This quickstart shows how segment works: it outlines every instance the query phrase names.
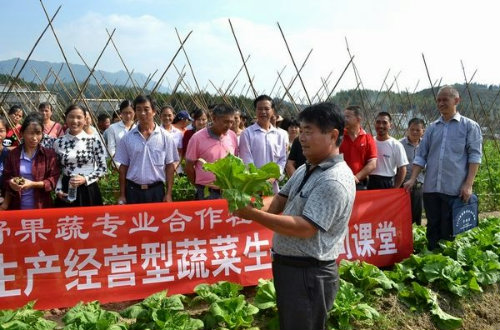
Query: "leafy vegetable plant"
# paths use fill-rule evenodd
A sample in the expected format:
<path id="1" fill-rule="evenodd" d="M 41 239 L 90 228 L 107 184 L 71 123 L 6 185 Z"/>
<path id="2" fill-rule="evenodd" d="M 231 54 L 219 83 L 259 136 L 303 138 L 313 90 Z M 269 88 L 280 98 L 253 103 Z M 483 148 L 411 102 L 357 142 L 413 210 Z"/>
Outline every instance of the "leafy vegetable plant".
<path id="1" fill-rule="evenodd" d="M 353 284 L 358 288 L 365 292 L 371 292 L 377 295 L 382 295 L 385 290 L 389 290 L 396 286 L 394 282 L 386 276 L 386 274 L 377 267 L 366 262 L 342 260 L 339 269 L 339 275 L 345 280 Z"/>
<path id="2" fill-rule="evenodd" d="M 238 284 L 225 281 L 221 281 L 212 285 L 208 284 L 201 284 L 195 287 L 194 290 L 197 295 L 191 302 L 191 305 L 197 304 L 200 300 L 210 304 L 223 299 L 228 298 L 238 297 L 240 291 L 244 288 Z"/>
<path id="3" fill-rule="evenodd" d="M 239 295 L 238 297 L 226 298 L 212 303 L 208 312 L 205 316 L 205 325 L 212 330 L 220 327 L 231 329 L 238 329 L 251 327 L 254 320 L 254 315 L 258 313 L 259 309 L 246 301 L 244 295 Z"/>
<path id="4" fill-rule="evenodd" d="M 139 303 L 129 307 L 120 313 L 122 316 L 133 319 L 134 317 L 137 321 L 129 327 L 132 329 L 136 329 L 140 330 L 144 329 L 157 330 L 177 329 L 184 330 L 193 330 L 202 329 L 204 325 L 201 320 L 192 318 L 184 309 L 184 304 L 185 296 L 181 295 L 175 295 L 168 297 L 166 291 L 163 291 L 150 296 Z"/>
<path id="5" fill-rule="evenodd" d="M 24 306 L 18 309 L 14 310 L 0 310 L 0 329 L 5 330 L 51 330 L 55 328 L 57 324 L 54 322 L 43 318 L 43 312 L 33 309 L 35 301 L 31 301 Z"/>
<path id="6" fill-rule="evenodd" d="M 123 322 L 120 322 L 120 318 L 118 313 L 111 311 L 107 311 L 102 309 L 98 301 L 94 301 L 86 304 L 80 303 L 68 311 L 62 319 L 65 324 L 64 330 L 125 330 L 129 327 Z"/>
<path id="7" fill-rule="evenodd" d="M 278 179 L 280 176 L 280 170 L 278 164 L 270 162 L 264 165 L 260 168 L 256 168 L 254 164 L 248 164 L 248 168 L 242 160 L 234 155 L 229 154 L 213 163 L 206 163 L 202 166 L 205 170 L 214 173 L 216 177 L 214 184 L 221 188 L 222 192 L 222 197 L 228 201 L 229 211 L 232 212 L 251 204 L 260 209 L 263 205 L 262 196 L 273 195 L 272 186 L 268 179 Z"/>
<path id="8" fill-rule="evenodd" d="M 355 288 L 353 284 L 340 279 L 338 292 L 332 308 L 328 314 L 328 323 L 334 328 L 343 330 L 352 329 L 352 321 L 362 321 L 370 323 L 379 317 L 379 313 L 374 308 L 367 304 L 362 302 L 364 297 L 364 295 Z"/>
<path id="9" fill-rule="evenodd" d="M 260 310 L 259 315 L 262 319 L 266 319 L 266 323 L 267 329 L 274 330 L 279 328 L 279 318 L 277 310 L 277 301 L 276 292 L 273 280 L 267 280 L 259 279 L 259 283 L 257 287 L 257 291 L 254 299 L 253 304 Z"/>
<path id="10" fill-rule="evenodd" d="M 462 320 L 443 311 L 438 304 L 437 295 L 428 288 L 422 286 L 416 282 L 412 282 L 411 287 L 407 287 L 400 291 L 399 296 L 400 300 L 411 310 L 421 312 L 427 310 L 429 310 L 435 323 L 440 329 L 449 330 L 459 328 L 462 324 Z"/>

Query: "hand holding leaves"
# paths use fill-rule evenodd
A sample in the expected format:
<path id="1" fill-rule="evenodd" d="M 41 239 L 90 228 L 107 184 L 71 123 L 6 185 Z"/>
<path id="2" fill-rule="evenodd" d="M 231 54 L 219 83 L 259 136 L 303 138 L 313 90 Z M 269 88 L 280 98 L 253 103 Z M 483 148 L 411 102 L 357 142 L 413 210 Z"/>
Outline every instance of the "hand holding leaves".
<path id="1" fill-rule="evenodd" d="M 262 196 L 271 195 L 273 194 L 272 186 L 268 179 L 278 179 L 281 173 L 278 164 L 270 162 L 264 165 L 260 168 L 256 168 L 254 164 L 245 165 L 241 159 L 228 153 L 227 156 L 213 163 L 205 163 L 202 169 L 214 173 L 216 177 L 214 184 L 222 189 L 222 197 L 228 201 L 229 211 L 231 212 L 244 207 L 250 204 L 258 209 L 263 206 Z"/>

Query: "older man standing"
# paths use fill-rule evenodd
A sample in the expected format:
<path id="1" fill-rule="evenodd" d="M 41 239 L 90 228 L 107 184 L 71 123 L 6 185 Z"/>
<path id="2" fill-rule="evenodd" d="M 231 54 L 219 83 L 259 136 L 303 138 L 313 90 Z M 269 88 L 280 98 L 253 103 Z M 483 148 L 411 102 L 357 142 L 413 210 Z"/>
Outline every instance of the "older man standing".
<path id="1" fill-rule="evenodd" d="M 459 92 L 451 86 L 444 86 L 438 92 L 436 102 L 441 116 L 426 129 L 424 136 L 419 146 L 419 150 L 413 162 L 411 178 L 403 185 L 408 191 L 413 187 L 421 170 L 426 167 L 426 175 L 423 188 L 423 196 L 424 206 L 427 218 L 427 230 L 428 248 L 431 250 L 437 248 L 439 239 L 452 240 L 452 211 L 449 204 L 452 199 L 459 197 L 466 203 L 472 194 L 472 186 L 481 162 L 482 150 L 482 138 L 479 124 L 457 112 L 457 106 L 460 101 Z"/>
<path id="2" fill-rule="evenodd" d="M 338 287 L 338 274 L 336 260 L 343 245 L 343 241 L 348 229 L 348 222 L 351 214 L 355 196 L 355 181 L 352 173 L 339 152 L 339 147 L 344 129 L 344 119 L 340 109 L 331 103 L 322 103 L 305 108 L 299 115 L 301 126 L 300 140 L 307 163 L 296 171 L 280 192 L 272 200 L 269 206 L 259 210 L 249 206 L 236 212 L 240 217 L 253 220 L 274 231 L 273 246 L 273 274 L 276 290 L 280 329 L 322 330 L 326 328 L 327 314 L 333 304 Z"/>
<path id="3" fill-rule="evenodd" d="M 258 168 L 269 162 L 274 162 L 278 164 L 283 175 L 286 162 L 286 158 L 288 139 L 286 135 L 281 133 L 278 129 L 271 124 L 271 119 L 276 113 L 274 102 L 272 98 L 266 95 L 261 95 L 255 99 L 254 104 L 257 118 L 257 122 L 244 130 L 240 137 L 239 149 L 240 155 L 245 164 L 252 163 Z M 278 182 L 274 181 L 273 186 L 275 194 L 279 191 Z"/>
<path id="4" fill-rule="evenodd" d="M 154 119 L 156 112 L 156 106 L 154 100 L 149 96 L 139 95 L 133 102 L 136 117 L 139 124 L 120 140 L 116 154 L 115 160 L 120 163 L 119 172 L 120 193 L 119 204 L 148 203 L 165 201 L 172 202 L 172 191 L 174 176 L 174 162 L 179 161 L 177 149 L 169 133 L 155 124 Z M 165 193 L 165 182 L 167 187 Z"/>
<path id="5" fill-rule="evenodd" d="M 195 184 L 197 190 L 196 195 L 196 200 L 213 199 L 221 198 L 219 187 L 212 185 L 215 178 L 213 173 L 203 170 L 202 165 L 202 160 L 211 163 L 223 158 L 229 153 L 234 155 L 238 155 L 238 144 L 236 134 L 230 129 L 234 122 L 235 110 L 229 106 L 224 104 L 220 104 L 213 107 L 212 114 L 213 121 L 211 125 L 195 133 L 191 138 L 187 146 L 185 171 L 187 176 L 191 183 Z M 206 198 L 204 194 L 205 187 L 208 187 L 209 194 Z"/>

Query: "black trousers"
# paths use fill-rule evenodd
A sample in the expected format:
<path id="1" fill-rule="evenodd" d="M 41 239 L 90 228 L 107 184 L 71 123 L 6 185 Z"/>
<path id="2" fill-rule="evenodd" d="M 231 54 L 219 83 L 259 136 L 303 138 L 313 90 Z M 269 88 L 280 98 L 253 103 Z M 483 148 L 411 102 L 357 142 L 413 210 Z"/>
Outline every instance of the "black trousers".
<path id="1" fill-rule="evenodd" d="M 356 184 L 356 190 L 367 190 L 368 183 L 368 179 L 365 179 Z"/>
<path id="2" fill-rule="evenodd" d="M 369 177 L 368 186 L 368 190 L 381 189 L 389 189 L 394 187 L 394 184 L 393 177 L 388 177 L 376 175 L 370 175 Z"/>
<path id="3" fill-rule="evenodd" d="M 55 207 L 66 207 L 89 206 L 99 206 L 103 205 L 102 197 L 97 181 L 87 186 L 85 184 L 78 186 L 76 200 L 72 202 L 69 202 L 65 200 L 62 200 L 56 197 L 54 204 Z M 68 188 L 70 177 L 66 176 L 62 176 L 62 191 L 66 193 L 68 192 Z"/>
<path id="4" fill-rule="evenodd" d="M 415 224 L 421 225 L 422 214 L 423 206 L 423 188 L 421 184 L 415 184 L 410 193 L 411 202 L 412 222 L 413 223 L 417 223 Z"/>
<path id="5" fill-rule="evenodd" d="M 278 310 L 280 325 L 280 330 L 319 330 L 326 329 L 326 324 L 328 313 L 332 306 L 339 286 L 337 265 L 335 261 L 326 262 L 320 265 L 297 265 L 279 262 L 275 257 L 272 264 L 273 270 L 274 284 L 276 289 Z"/>
<path id="6" fill-rule="evenodd" d="M 208 187 L 209 195 L 205 197 L 204 190 L 205 192 L 205 186 L 196 184 L 196 192 L 195 199 L 198 200 L 204 200 L 221 199 L 221 191 L 217 189 L 209 188 Z"/>
<path id="7" fill-rule="evenodd" d="M 452 235 L 452 210 L 449 203 L 456 196 L 452 196 L 440 193 L 423 193 L 423 199 L 427 220 L 427 229 L 426 234 L 428 241 L 428 247 L 430 251 L 438 247 L 438 241 L 442 239 L 450 241 L 454 239 Z"/>
<path id="8" fill-rule="evenodd" d="M 156 183 L 148 186 L 148 189 L 141 189 L 141 186 L 136 184 L 131 181 L 127 180 L 126 183 L 126 196 L 127 204 L 149 203 L 158 202 L 163 202 L 165 195 L 165 191 L 164 184 L 161 182 Z"/>

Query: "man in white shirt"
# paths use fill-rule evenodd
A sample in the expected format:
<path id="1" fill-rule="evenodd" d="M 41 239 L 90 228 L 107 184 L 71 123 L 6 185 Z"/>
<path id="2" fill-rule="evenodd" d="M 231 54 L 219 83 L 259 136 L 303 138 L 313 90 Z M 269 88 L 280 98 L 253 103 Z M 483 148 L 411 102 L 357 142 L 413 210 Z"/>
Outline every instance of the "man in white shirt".
<path id="1" fill-rule="evenodd" d="M 271 117 L 276 114 L 274 102 L 272 98 L 266 95 L 261 95 L 255 99 L 254 104 L 257 118 L 257 122 L 244 130 L 240 137 L 239 150 L 241 158 L 245 164 L 253 163 L 256 167 L 260 167 L 269 162 L 274 162 L 278 164 L 283 175 L 286 162 L 287 145 L 288 141 L 287 137 L 271 124 Z M 275 193 L 279 192 L 278 181 L 273 181 L 273 188 Z"/>
<path id="2" fill-rule="evenodd" d="M 406 153 L 403 146 L 400 142 L 389 135 L 389 131 L 391 127 L 392 119 L 390 114 L 386 112 L 379 112 L 376 118 L 375 127 L 377 134 L 375 140 L 377 148 L 377 161 L 375 170 L 370 174 L 369 178 L 368 189 L 382 189 L 397 188 L 401 187 L 406 174 L 406 166 L 408 163 Z"/>
<path id="3" fill-rule="evenodd" d="M 134 122 L 135 113 L 130 100 L 124 100 L 120 105 L 120 113 L 121 121 L 113 124 L 105 131 L 103 135 L 109 152 L 112 158 L 114 159 L 115 154 L 118 143 L 122 139 L 124 135 L 136 126 Z M 116 168 L 119 168 L 120 164 L 115 161 Z"/>

